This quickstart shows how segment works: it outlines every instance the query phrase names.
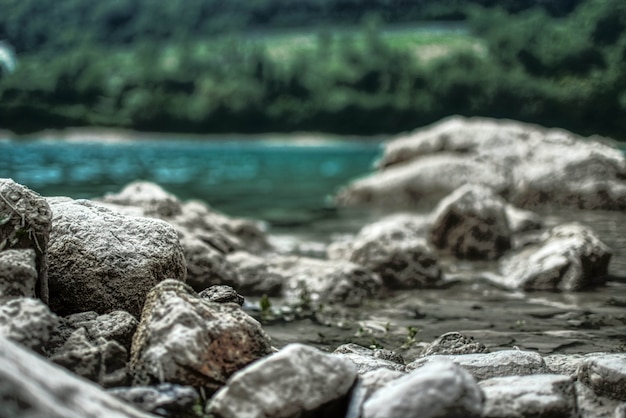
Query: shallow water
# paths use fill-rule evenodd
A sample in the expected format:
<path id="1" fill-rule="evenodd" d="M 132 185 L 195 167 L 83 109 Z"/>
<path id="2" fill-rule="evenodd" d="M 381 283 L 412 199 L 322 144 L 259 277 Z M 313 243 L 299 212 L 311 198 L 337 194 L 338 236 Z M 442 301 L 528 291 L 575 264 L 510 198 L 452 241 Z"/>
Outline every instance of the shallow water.
<path id="1" fill-rule="evenodd" d="M 182 199 L 199 199 L 230 215 L 251 217 L 268 221 L 273 242 L 283 250 L 321 256 L 330 241 L 353 234 L 368 221 L 380 217 L 380 213 L 337 210 L 327 198 L 348 181 L 368 172 L 380 150 L 380 140 L 360 141 L 314 140 L 279 137 L 258 140 L 231 137 L 221 140 L 209 140 L 166 138 L 111 142 L 42 140 L 0 141 L 0 177 L 10 177 L 44 195 L 66 195 L 76 198 L 90 198 L 117 191 L 136 178 L 157 182 Z M 614 251 L 610 269 L 611 277 L 606 286 L 579 293 L 517 292 L 497 288 L 483 279 L 483 271 L 493 269 L 494 265 L 443 260 L 448 272 L 458 279 L 445 288 L 395 292 L 356 310 L 326 307 L 305 319 L 293 322 L 277 321 L 265 324 L 277 347 L 295 341 L 310 343 L 329 350 L 344 342 L 352 341 L 365 345 L 378 345 L 401 352 L 409 360 L 418 355 L 423 344 L 446 332 L 459 331 L 474 337 L 492 349 L 516 347 L 547 353 L 558 352 L 626 351 L 626 214 L 619 212 L 558 210 L 541 213 L 548 227 L 567 221 L 579 221 L 590 225 Z"/>

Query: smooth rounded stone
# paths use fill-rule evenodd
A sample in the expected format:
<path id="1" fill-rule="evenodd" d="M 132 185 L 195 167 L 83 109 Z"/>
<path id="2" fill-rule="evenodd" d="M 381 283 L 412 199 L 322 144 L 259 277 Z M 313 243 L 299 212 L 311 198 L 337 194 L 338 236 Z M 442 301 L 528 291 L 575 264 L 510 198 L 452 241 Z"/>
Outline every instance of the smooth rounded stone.
<path id="1" fill-rule="evenodd" d="M 101 337 L 94 340 L 89 339 L 85 328 L 80 328 L 73 332 L 61 347 L 50 357 L 51 361 L 71 371 L 75 374 L 90 380 L 104 387 L 124 386 L 128 384 L 128 371 L 127 367 L 128 351 L 121 345 L 114 341 L 108 341 Z"/>
<path id="2" fill-rule="evenodd" d="M 211 302 L 218 303 L 235 303 L 240 306 L 243 306 L 244 302 L 244 298 L 235 291 L 232 287 L 224 285 L 214 285 L 200 292 L 198 296 Z"/>
<path id="3" fill-rule="evenodd" d="M 414 370 L 424 366 L 433 361 L 437 361 L 441 359 L 449 360 L 463 368 L 473 375 L 479 381 L 491 378 L 517 375 L 518 376 L 549 373 L 547 366 L 540 355 L 534 352 L 517 350 L 505 350 L 489 353 L 481 353 L 458 355 L 433 355 L 421 358 L 407 365 L 407 371 Z"/>
<path id="4" fill-rule="evenodd" d="M 284 291 L 286 298 L 296 302 L 310 299 L 315 302 L 339 303 L 348 306 L 356 307 L 362 305 L 367 299 L 377 295 L 382 286 L 380 277 L 359 265 L 350 262 L 315 259 L 306 257 L 288 256 L 274 256 L 268 260 L 270 269 L 286 279 Z"/>
<path id="5" fill-rule="evenodd" d="M 9 179 L 0 178 L 0 252 L 4 249 L 33 249 L 36 255 L 37 283 L 35 290 L 37 296 L 47 303 L 48 299 L 48 268 L 47 249 L 51 229 L 52 215 L 51 209 L 45 198 L 31 190 Z"/>
<path id="6" fill-rule="evenodd" d="M 401 195 L 416 204 L 436 194 L 435 187 L 450 192 L 471 178 L 474 183 L 484 184 L 493 188 L 499 193 L 505 191 L 511 203 L 524 208 L 557 205 L 590 209 L 609 209 L 618 210 L 626 208 L 626 159 L 620 150 L 595 138 L 584 138 L 562 129 L 551 129 L 516 121 L 481 118 L 466 118 L 455 116 L 388 142 L 379 164 L 380 171 L 367 178 L 357 181 L 345 189 L 341 201 L 348 201 L 385 203 L 385 185 L 396 186 L 389 194 Z M 471 170 L 464 170 L 459 166 L 427 172 L 443 159 L 471 161 L 476 166 Z M 494 176 L 500 184 L 496 187 L 484 179 L 495 170 Z M 388 205 L 396 205 L 395 201 L 389 199 Z"/>
<path id="7" fill-rule="evenodd" d="M 585 359 L 578 368 L 578 380 L 588 386 L 599 395 L 623 401 L 626 401 L 626 354 L 621 353 L 619 354 L 608 354 L 601 356 L 596 356 Z"/>
<path id="8" fill-rule="evenodd" d="M 495 275 L 491 278 L 502 286 L 527 290 L 579 290 L 592 286 L 604 283 L 608 271 L 608 267 L 612 254 L 610 248 L 606 246 L 590 228 L 577 223 L 568 223 L 560 225 L 545 233 L 538 244 L 530 245 L 503 258 L 499 267 L 501 275 Z"/>
<path id="9" fill-rule="evenodd" d="M 40 299 L 24 298 L 19 298 L 10 301 L 0 306 L 0 334 L 9 339 L 41 354 L 48 343 L 55 333 L 59 322 L 59 318 L 49 310 L 49 309 Z"/>
<path id="10" fill-rule="evenodd" d="M 101 388 L 92 383 L 78 377 L 64 369 L 47 361 L 30 351 L 0 336 L 0 396 L 2 400 L 1 417 L 38 418 L 149 418 L 154 416 L 138 410 L 108 394 Z"/>
<path id="11" fill-rule="evenodd" d="M 233 375 L 226 386 L 217 393 L 210 403 L 208 411 L 217 418 L 295 418 L 304 416 L 343 417 L 346 412 L 349 394 L 355 382 L 357 374 L 353 364 L 346 359 L 324 353 L 318 349 L 300 344 L 290 344 L 274 354 L 256 362 Z"/>
<path id="12" fill-rule="evenodd" d="M 127 185 L 118 193 L 110 193 L 105 195 L 102 199 L 104 202 L 127 206 L 135 206 L 143 208 L 145 212 L 145 216 L 154 215 L 166 217 L 171 217 L 182 213 L 182 204 L 175 196 L 167 192 L 158 185 L 150 182 L 140 181 L 136 181 Z"/>
<path id="13" fill-rule="evenodd" d="M 435 355 L 456 355 L 480 353 L 484 353 L 488 351 L 484 344 L 462 334 L 457 332 L 450 332 L 440 336 L 431 343 L 424 351 L 422 355 L 424 356 Z"/>
<path id="14" fill-rule="evenodd" d="M 498 192 L 505 192 L 510 183 L 509 175 L 506 168 L 495 162 L 491 163 L 480 158 L 465 155 L 441 154 L 418 159 L 401 164 L 395 165 L 353 182 L 339 191 L 335 198 L 336 203 L 341 206 L 369 206 L 387 208 L 429 208 L 448 194 L 467 183 L 468 179 L 472 179 L 473 183 L 487 186 Z"/>
<path id="15" fill-rule="evenodd" d="M 577 401 L 574 382 L 570 377 L 556 374 L 541 374 L 542 375 L 500 377 L 484 380 L 478 384 L 486 396 L 482 418 L 508 418 L 512 417 L 527 418 L 541 417 L 562 418 L 578 417 Z"/>
<path id="16" fill-rule="evenodd" d="M 339 346 L 332 354 L 349 360 L 354 364 L 359 375 L 382 368 L 402 372 L 404 372 L 405 368 L 404 361 L 401 355 L 395 353 L 389 350 L 377 349 L 374 350 L 351 343 Z"/>
<path id="17" fill-rule="evenodd" d="M 239 287 L 240 277 L 233 265 L 227 261 L 226 255 L 203 241 L 193 236 L 187 235 L 182 235 L 181 242 L 187 266 L 187 276 L 186 283 L 190 285 L 195 291 L 201 291 L 213 285 L 218 285 L 222 284 Z"/>
<path id="18" fill-rule="evenodd" d="M 238 291 L 245 295 L 258 295 L 277 296 L 281 295 L 284 283 L 286 279 L 283 275 L 279 274 L 273 270 L 268 262 L 266 257 L 262 257 L 243 251 L 237 251 L 226 256 L 226 260 L 235 270 L 239 276 Z"/>
<path id="19" fill-rule="evenodd" d="M 32 249 L 9 249 L 0 251 L 0 300 L 5 300 L 22 297 L 36 297 L 36 288 L 38 281 L 38 274 L 36 266 L 36 252 Z"/>
<path id="20" fill-rule="evenodd" d="M 55 212 L 48 251 L 50 265 L 49 278 L 51 310 L 60 314 L 88 311 L 106 313 L 116 310 L 124 310 L 136 316 L 140 314 L 147 293 L 157 283 L 167 278 L 173 278 L 184 281 L 186 277 L 186 268 L 183 252 L 176 231 L 168 224 L 161 220 L 123 216 L 92 202 L 81 200 L 52 200 L 51 206 Z"/>
<path id="21" fill-rule="evenodd" d="M 145 386 L 123 387 L 108 389 L 107 392 L 115 397 L 132 405 L 141 410 L 161 416 L 174 418 L 184 416 L 196 416 L 193 410 L 194 406 L 200 402 L 200 398 L 195 389 L 191 387 L 166 383 L 153 386 Z"/>
<path id="22" fill-rule="evenodd" d="M 224 384 L 230 375 L 256 360 L 272 352 L 270 341 L 258 322 L 243 312 L 236 303 L 215 303 L 199 297 L 190 287 L 179 281 L 173 280 L 165 280 L 157 285 L 148 295 L 137 331 L 134 336 L 131 352 L 131 370 L 133 374 L 133 385 L 140 385 L 167 382 L 216 390 Z"/>
<path id="23" fill-rule="evenodd" d="M 345 418 L 360 418 L 362 409 L 363 403 L 372 396 L 372 394 L 390 382 L 399 378 L 406 374 L 403 372 L 386 368 L 378 368 L 359 375 L 357 384 L 353 390 L 348 410 Z"/>
<path id="24" fill-rule="evenodd" d="M 468 184 L 461 187 L 440 201 L 432 215 L 433 220 L 429 235 L 429 240 L 434 246 L 459 258 L 476 259 L 497 259 L 511 248 L 512 232 L 510 228 L 506 213 L 506 202 L 489 188 L 473 184 Z"/>
<path id="25" fill-rule="evenodd" d="M 439 360 L 392 381 L 376 391 L 363 405 L 362 412 L 362 418 L 412 418 L 447 417 L 451 418 L 472 417 L 480 417 L 484 398 L 481 390 L 472 376 L 467 372 L 449 361 Z"/>

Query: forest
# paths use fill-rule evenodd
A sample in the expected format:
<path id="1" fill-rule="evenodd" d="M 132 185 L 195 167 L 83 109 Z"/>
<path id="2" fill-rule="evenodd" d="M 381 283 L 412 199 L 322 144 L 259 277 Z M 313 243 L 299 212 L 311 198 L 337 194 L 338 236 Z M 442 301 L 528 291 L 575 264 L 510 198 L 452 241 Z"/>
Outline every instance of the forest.
<path id="1" fill-rule="evenodd" d="M 585 134 L 598 133 L 626 139 L 626 3 L 622 0 L 414 1 L 404 0 L 227 0 L 187 0 L 181 1 L 129 0 L 90 2 L 83 0 L 0 0 L 0 39 L 13 49 L 18 63 L 13 71 L 0 72 L 0 127 L 20 133 L 73 126 L 119 127 L 138 130 L 201 133 L 238 132 L 244 133 L 310 131 L 365 135 L 407 131 L 452 114 L 504 117 L 565 128 Z M 443 31 L 418 31 L 423 26 L 453 28 Z"/>

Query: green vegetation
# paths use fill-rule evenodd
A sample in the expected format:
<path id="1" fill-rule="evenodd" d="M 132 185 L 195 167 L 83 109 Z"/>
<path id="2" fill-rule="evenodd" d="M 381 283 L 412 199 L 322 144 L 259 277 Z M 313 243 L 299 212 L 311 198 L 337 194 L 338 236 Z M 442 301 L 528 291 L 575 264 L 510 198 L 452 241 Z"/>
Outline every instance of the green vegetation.
<path id="1" fill-rule="evenodd" d="M 100 3 L 67 0 L 62 7 L 51 0 L 0 0 L 10 5 L 7 17 L 0 18 L 0 38 L 6 37 L 18 51 L 19 70 L 0 79 L 0 126 L 23 132 L 66 126 L 110 126 L 153 131 L 215 132 L 322 131 L 351 134 L 389 133 L 412 129 L 452 114 L 506 117 L 579 131 L 626 137 L 626 4 L 621 0 L 543 1 L 544 9 L 527 9 L 536 2 L 496 2 L 510 11 L 467 7 L 468 3 L 493 6 L 491 1 L 408 2 L 399 0 L 358 2 L 358 7 L 345 0 L 302 1 L 290 9 L 285 0 L 236 1 L 215 3 L 208 0 L 164 3 L 151 0 L 128 0 Z M 439 17 L 468 17 L 469 31 L 423 32 L 416 24 L 389 25 L 432 16 Z M 304 22 L 329 25 L 296 30 L 287 28 Z M 45 20 L 30 21 L 37 6 L 40 14 L 51 9 Z M 267 24 L 284 29 L 261 30 Z M 75 7 L 85 7 L 81 14 Z"/>

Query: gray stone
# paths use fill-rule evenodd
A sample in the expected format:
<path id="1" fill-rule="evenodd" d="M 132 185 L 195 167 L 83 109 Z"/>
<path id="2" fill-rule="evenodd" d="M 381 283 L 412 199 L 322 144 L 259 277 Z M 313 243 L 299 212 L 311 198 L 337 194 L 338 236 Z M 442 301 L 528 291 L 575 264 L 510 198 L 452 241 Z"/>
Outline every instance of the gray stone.
<path id="1" fill-rule="evenodd" d="M 23 298 L 19 298 L 10 301 L 0 306 L 0 334 L 9 339 L 39 353 L 43 353 L 44 349 L 56 331 L 59 321 L 58 317 L 52 313 L 46 305 L 39 299 Z"/>
<path id="2" fill-rule="evenodd" d="M 187 278 L 186 282 L 196 291 L 201 291 L 213 285 L 227 285 L 239 288 L 240 279 L 239 275 L 233 266 L 228 262 L 224 253 L 216 249 L 209 244 L 193 236 L 186 234 L 181 239 L 181 244 L 184 252 L 187 268 Z"/>
<path id="3" fill-rule="evenodd" d="M 622 403 L 622 401 L 599 396 L 590 388 L 578 381 L 575 381 L 575 387 L 578 407 L 581 418 L 614 418 L 618 408 Z"/>
<path id="4" fill-rule="evenodd" d="M 590 357 L 584 360 L 579 367 L 578 372 L 578 380 L 593 389 L 598 395 L 624 401 L 626 401 L 626 354 L 608 354 L 601 356 Z"/>
<path id="5" fill-rule="evenodd" d="M 595 209 L 623 210 L 626 206 L 626 158 L 618 149 L 593 138 L 583 138 L 561 129 L 550 129 L 514 121 L 479 118 L 452 117 L 398 138 L 387 143 L 379 165 L 379 172 L 354 182 L 339 193 L 338 200 L 340 204 L 365 204 L 397 207 L 401 205 L 420 205 L 440 198 L 470 180 L 474 183 L 488 186 L 499 194 L 506 194 L 512 204 L 525 208 L 550 205 Z"/>
<path id="6" fill-rule="evenodd" d="M 0 397 L 3 401 L 0 415 L 4 418 L 102 418 L 146 418 L 155 416 L 140 411 L 118 400 L 94 384 L 79 378 L 65 370 L 46 361 L 42 358 L 0 336 Z"/>
<path id="7" fill-rule="evenodd" d="M 200 397 L 194 388 L 166 383 L 155 386 L 146 386 L 124 387 L 109 389 L 106 391 L 115 397 L 132 405 L 141 410 L 161 416 L 174 418 L 184 416 L 196 416 L 193 409 L 200 401 Z"/>
<path id="8" fill-rule="evenodd" d="M 78 328 L 50 358 L 53 362 L 62 366 L 76 374 L 99 384 L 104 387 L 124 386 L 128 384 L 128 371 L 126 366 L 128 359 L 128 351 L 116 341 L 108 341 L 101 337 L 92 342 L 88 337 L 85 328 Z"/>
<path id="9" fill-rule="evenodd" d="M 482 353 L 458 355 L 433 355 L 421 358 L 407 365 L 407 372 L 424 366 L 432 361 L 437 361 L 441 359 L 449 360 L 465 369 L 473 375 L 478 381 L 496 377 L 532 375 L 533 374 L 544 374 L 549 373 L 547 366 L 540 355 L 534 352 L 515 350 L 506 350 L 490 353 Z"/>
<path id="10" fill-rule="evenodd" d="M 258 295 L 277 296 L 281 295 L 286 278 L 281 274 L 273 270 L 266 257 L 260 257 L 244 251 L 237 251 L 226 256 L 227 263 L 230 263 L 239 275 L 238 291 L 245 295 Z"/>
<path id="11" fill-rule="evenodd" d="M 232 287 L 224 285 L 214 285 L 204 290 L 199 293 L 199 297 L 217 303 L 235 303 L 240 306 L 243 306 L 244 302 L 244 298 L 235 291 Z"/>
<path id="12" fill-rule="evenodd" d="M 528 246 L 502 259 L 500 265 L 500 276 L 494 274 L 493 279 L 503 286 L 528 290 L 580 290 L 595 285 L 603 283 L 608 272 L 608 266 L 612 255 L 610 250 L 598 237 L 592 230 L 578 223 L 569 223 L 557 226 L 543 235 L 540 243 Z"/>
<path id="13" fill-rule="evenodd" d="M 73 330 L 84 328 L 90 341 L 94 341 L 100 338 L 103 338 L 108 341 L 115 341 L 121 345 L 129 351 L 131 346 L 132 338 L 137 328 L 138 320 L 126 311 L 114 311 L 108 314 L 99 315 L 94 312 L 87 312 L 73 315 L 63 318 L 63 324 Z"/>
<path id="14" fill-rule="evenodd" d="M 36 297 L 36 288 L 38 281 L 38 274 L 36 266 L 36 252 L 32 249 L 11 249 L 0 251 L 0 299 L 7 300 L 12 298 L 27 297 L 33 298 Z"/>
<path id="15" fill-rule="evenodd" d="M 359 375 L 382 368 L 402 372 L 404 372 L 405 367 L 403 357 L 389 350 L 379 349 L 371 349 L 354 344 L 345 344 L 338 347 L 333 354 L 350 360 L 355 366 Z"/>
<path id="16" fill-rule="evenodd" d="M 243 312 L 236 303 L 214 303 L 199 297 L 190 287 L 179 281 L 167 280 L 158 284 L 148 295 L 139 326 L 133 340 L 131 352 L 131 367 L 134 384 L 149 384 L 167 382 L 215 390 L 224 385 L 228 377 L 248 364 L 270 353 L 271 349 L 269 339 L 258 322 Z"/>
<path id="17" fill-rule="evenodd" d="M 210 411 L 216 418 L 294 418 L 306 416 L 343 417 L 347 408 L 348 394 L 355 382 L 356 372 L 351 362 L 342 358 L 324 353 L 314 348 L 299 344 L 290 344 L 278 352 L 247 367 L 234 375 L 225 387 L 217 393 L 210 403 Z"/>
<path id="18" fill-rule="evenodd" d="M 496 259 L 510 249 L 512 234 L 506 214 L 506 202 L 487 187 L 471 184 L 467 184 L 456 190 L 440 202 L 432 214 L 433 220 L 429 236 L 429 240 L 434 246 L 459 258 L 480 259 Z"/>
<path id="19" fill-rule="evenodd" d="M 173 195 L 167 192 L 159 186 L 153 183 L 142 181 L 136 181 L 127 185 L 118 193 L 105 195 L 102 200 L 107 203 L 111 203 L 119 205 L 141 207 L 144 211 L 144 216 L 171 217 L 178 215 L 182 213 L 182 203 Z"/>
<path id="20" fill-rule="evenodd" d="M 358 382 L 353 391 L 346 418 L 360 418 L 363 404 L 374 393 L 388 383 L 405 375 L 406 373 L 386 368 L 379 368 L 359 375 Z"/>
<path id="21" fill-rule="evenodd" d="M 51 227 L 52 212 L 46 200 L 36 193 L 10 179 L 0 179 L 0 252 L 4 249 L 31 249 L 35 251 L 38 282 L 35 289 L 37 296 L 47 303 L 48 299 L 48 272 L 47 249 Z"/>
<path id="22" fill-rule="evenodd" d="M 474 340 L 472 337 L 467 337 L 457 332 L 450 332 L 440 336 L 429 345 L 424 351 L 423 356 L 436 355 L 456 355 L 480 353 L 484 353 L 488 351 L 484 344 Z"/>
<path id="23" fill-rule="evenodd" d="M 461 368 L 450 362 L 441 360 L 432 363 L 407 375 L 391 381 L 373 394 L 363 405 L 363 418 L 413 418 L 446 417 L 450 418 L 473 417 L 480 417 L 484 398 L 481 390 L 472 376 Z"/>
<path id="24" fill-rule="evenodd" d="M 50 266 L 50 305 L 52 310 L 61 314 L 89 311 L 107 313 L 116 310 L 124 310 L 136 316 L 140 313 L 147 293 L 155 284 L 167 278 L 173 278 L 185 281 L 186 269 L 183 253 L 176 231 L 165 222 L 154 219 L 123 216 L 90 201 L 52 200 L 52 206 L 55 213 L 48 251 Z"/>
<path id="25" fill-rule="evenodd" d="M 578 416 L 576 394 L 573 380 L 567 376 L 552 374 L 540 374 L 542 375 L 498 377 L 482 381 L 479 385 L 485 394 L 485 402 L 483 414 L 483 418 L 507 418 L 511 417 L 530 418 L 542 416 L 556 418 L 569 418 Z"/>
<path id="26" fill-rule="evenodd" d="M 626 403 L 624 403 L 616 407 L 616 408 L 614 412 L 614 418 L 626 418 Z"/>

